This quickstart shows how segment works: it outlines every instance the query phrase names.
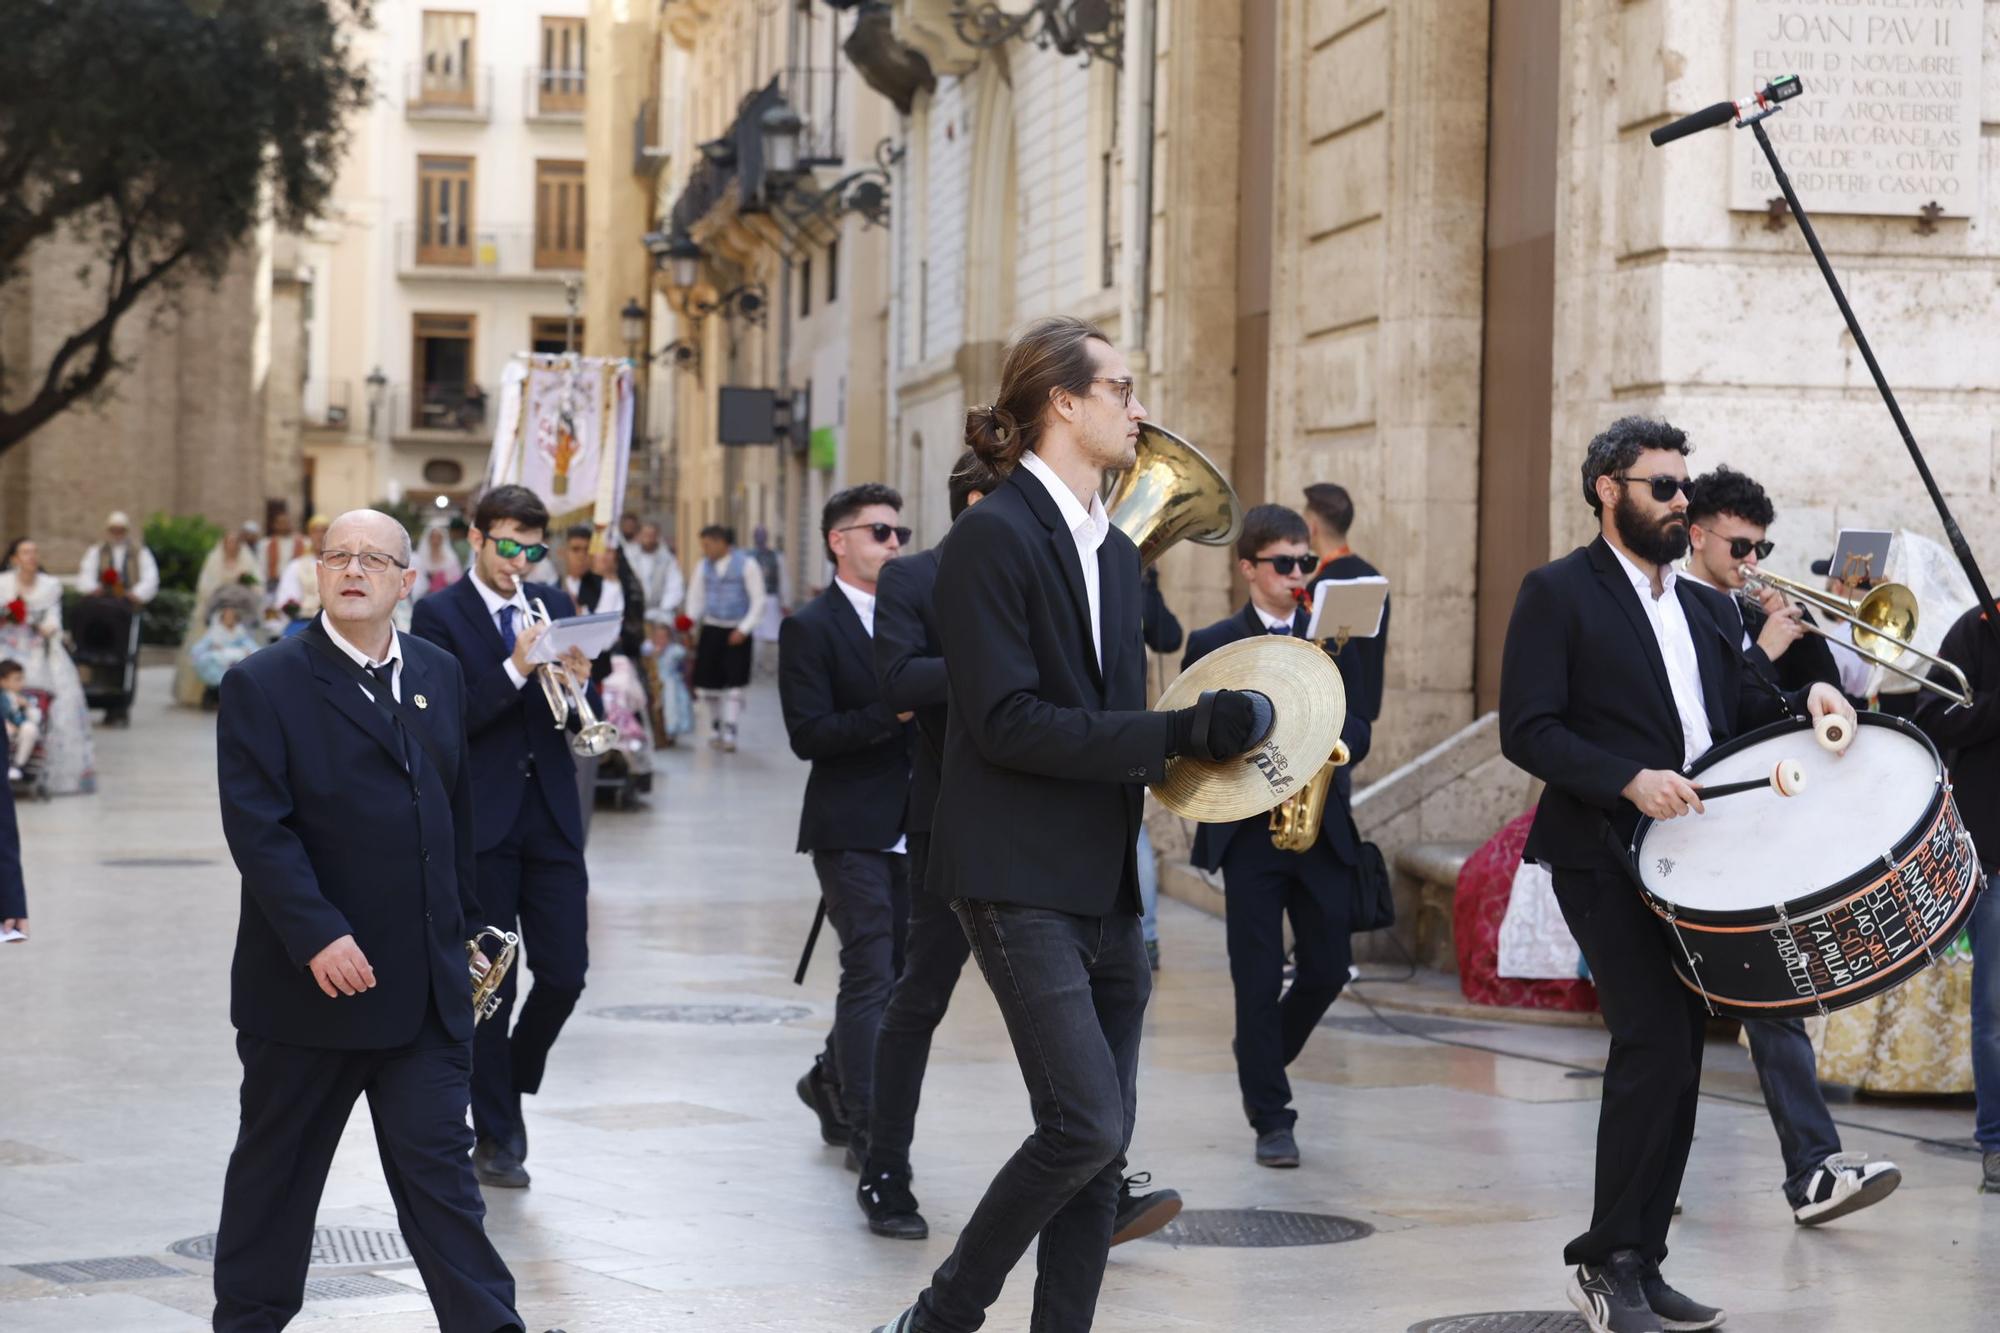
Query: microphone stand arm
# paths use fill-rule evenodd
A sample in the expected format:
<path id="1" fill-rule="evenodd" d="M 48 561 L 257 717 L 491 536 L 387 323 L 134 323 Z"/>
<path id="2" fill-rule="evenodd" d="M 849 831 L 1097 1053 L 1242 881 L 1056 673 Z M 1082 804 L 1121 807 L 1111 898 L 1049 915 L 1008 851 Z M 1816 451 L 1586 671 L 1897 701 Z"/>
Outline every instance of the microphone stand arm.
<path id="1" fill-rule="evenodd" d="M 1994 632 L 1996 646 L 2000 646 L 2000 617 L 1994 616 L 1995 601 L 1977 562 L 1934 477 L 1832 267 L 1811 222 L 1761 122 L 1779 108 L 1776 104 L 1738 122 L 1751 130 L 1764 155 L 1902 439 L 1937 512 L 1949 542 L 1982 607 L 1982 618 Z"/>

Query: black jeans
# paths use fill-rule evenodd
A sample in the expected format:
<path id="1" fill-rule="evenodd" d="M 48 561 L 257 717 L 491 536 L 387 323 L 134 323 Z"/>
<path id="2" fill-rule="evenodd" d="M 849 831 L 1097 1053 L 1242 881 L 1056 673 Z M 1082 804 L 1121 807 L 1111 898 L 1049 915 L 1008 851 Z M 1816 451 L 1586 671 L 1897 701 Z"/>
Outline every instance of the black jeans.
<path id="1" fill-rule="evenodd" d="M 973 1333 L 1031 1241 L 1040 1236 L 1030 1333 L 1084 1333 L 1092 1323 L 1113 1227 L 1115 1210 L 1135 1117 L 1138 1049 L 1151 976 L 1137 915 L 1082 917 L 1045 909 L 963 900 L 953 905 L 1006 1024 L 1028 1088 L 1036 1129 L 1002 1167 L 967 1222 L 951 1254 L 918 1299 L 916 1327 L 924 1333 Z"/>
<path id="2" fill-rule="evenodd" d="M 1706 1017 L 1700 998 L 1673 975 L 1665 936 L 1631 880 L 1622 871 L 1555 869 L 1552 876 L 1557 903 L 1590 968 L 1611 1042 L 1605 1073 L 1596 1148 L 1595 1193 L 1591 1227 L 1565 1247 L 1565 1263 L 1601 1265 L 1616 1250 L 1634 1249 L 1656 1264 L 1666 1255 L 1666 1236 L 1694 1133 Z"/>
<path id="3" fill-rule="evenodd" d="M 475 1029 L 472 1110 L 476 1137 L 498 1143 L 525 1161 L 527 1145 L 520 1098 L 539 1091 L 551 1049 L 582 993 L 588 965 L 588 878 L 583 856 L 565 837 L 537 783 L 531 781 L 522 795 L 517 822 L 502 841 L 478 856 L 478 890 L 487 925 L 521 933 L 520 955 L 500 987 L 501 1006 Z M 516 1014 L 515 1005 L 523 966 L 533 974 L 534 984 Z"/>
<path id="4" fill-rule="evenodd" d="M 928 834 L 909 834 L 910 909 L 903 967 L 883 1013 L 876 1039 L 871 1109 L 867 1143 L 870 1171 L 909 1174 L 909 1150 L 934 1031 L 944 1016 L 971 949 L 957 916 L 943 900 L 925 889 L 924 879 L 929 847 Z"/>
<path id="5" fill-rule="evenodd" d="M 1842 1151 L 1840 1139 L 1817 1078 L 1815 1055 L 1802 1019 L 1747 1021 L 1744 1028 L 1768 1110 L 1780 1142 L 1786 1173 L 1783 1191 L 1794 1209 L 1805 1203 L 1805 1188 L 1812 1174 L 1826 1158 Z"/>
<path id="6" fill-rule="evenodd" d="M 466 1123 L 471 1059 L 470 1043 L 451 1040 L 433 1005 L 416 1040 L 407 1047 L 376 1051 L 331 1050 L 290 1045 L 239 1033 L 237 1047 L 243 1068 L 239 1135 L 226 1174 L 213 1277 L 216 1303 L 211 1326 L 220 1333 L 275 1333 L 298 1314 L 303 1300 L 317 1209 L 331 1162 L 357 1097 L 366 1094 L 384 1172 L 402 1230 L 444 1333 L 491 1333 L 497 1329 L 519 1330 L 513 1278 L 483 1231 L 484 1204 L 470 1164 L 472 1134 Z"/>
<path id="7" fill-rule="evenodd" d="M 902 967 L 909 906 L 907 858 L 904 854 L 879 851 L 837 850 L 814 852 L 812 858 L 830 921 L 840 943 L 840 970 L 834 1024 L 826 1044 L 826 1059 L 837 1072 L 840 1099 L 849 1123 L 865 1130 L 869 1120 L 876 1035 L 892 988 Z"/>
<path id="8" fill-rule="evenodd" d="M 1301 854 L 1276 849 L 1263 829 L 1245 829 L 1233 837 L 1224 858 L 1226 940 L 1235 1001 L 1235 1051 L 1240 1089 L 1249 1121 L 1258 1134 L 1292 1127 L 1297 1119 L 1286 1072 L 1348 980 L 1352 954 L 1348 925 L 1353 891 L 1352 872 L 1322 847 Z M 1296 943 L 1296 973 L 1290 990 L 1284 989 L 1284 919 L 1290 916 Z"/>

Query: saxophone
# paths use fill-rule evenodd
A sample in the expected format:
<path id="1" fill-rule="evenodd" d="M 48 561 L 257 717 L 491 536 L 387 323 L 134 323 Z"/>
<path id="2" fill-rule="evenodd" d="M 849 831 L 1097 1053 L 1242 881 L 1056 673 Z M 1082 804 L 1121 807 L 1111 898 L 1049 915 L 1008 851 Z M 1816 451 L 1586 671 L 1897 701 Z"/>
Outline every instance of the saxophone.
<path id="1" fill-rule="evenodd" d="M 492 1016 L 501 1003 L 499 989 L 514 960 L 519 944 L 518 934 L 487 926 L 466 943 L 472 987 L 472 1005 L 475 1023 Z M 498 940 L 501 946 L 497 955 L 488 960 L 480 944 L 488 937 Z M 488 964 L 482 972 L 479 964 L 482 960 Z"/>
<path id="2" fill-rule="evenodd" d="M 1337 768 L 1349 762 L 1349 751 L 1343 742 L 1336 742 L 1332 755 L 1299 792 L 1287 798 L 1270 814 L 1269 825 L 1272 842 L 1278 850 L 1299 853 L 1309 851 L 1316 843 L 1320 833 L 1326 802 Z M 1298 588 L 1292 593 L 1302 609 L 1310 614 L 1312 593 L 1309 588 Z M 1347 638 L 1344 631 L 1336 637 L 1333 655 L 1338 656 Z"/>

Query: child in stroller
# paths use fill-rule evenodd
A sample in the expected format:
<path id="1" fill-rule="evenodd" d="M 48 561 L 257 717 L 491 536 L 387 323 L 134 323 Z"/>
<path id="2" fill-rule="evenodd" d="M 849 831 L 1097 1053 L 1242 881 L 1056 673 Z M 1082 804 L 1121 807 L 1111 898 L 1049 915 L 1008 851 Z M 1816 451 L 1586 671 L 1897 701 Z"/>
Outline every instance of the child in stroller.
<path id="1" fill-rule="evenodd" d="M 43 742 L 43 722 L 53 699 L 49 692 L 25 687 L 25 670 L 20 662 L 0 659 L 0 719 L 4 719 L 6 737 L 9 781 L 18 790 L 25 790 L 39 799 L 49 799 L 46 771 L 46 754 Z"/>

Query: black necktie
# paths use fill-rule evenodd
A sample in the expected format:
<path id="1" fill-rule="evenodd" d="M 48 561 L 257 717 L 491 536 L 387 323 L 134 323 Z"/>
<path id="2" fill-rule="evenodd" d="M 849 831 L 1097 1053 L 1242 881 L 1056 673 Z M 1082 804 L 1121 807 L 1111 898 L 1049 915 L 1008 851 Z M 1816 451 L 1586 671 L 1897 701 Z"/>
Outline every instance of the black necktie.
<path id="1" fill-rule="evenodd" d="M 395 698 L 393 683 L 396 663 L 392 660 L 376 665 L 370 665 L 367 669 L 380 683 L 384 698 L 393 702 Z M 408 738 L 403 735 L 400 720 L 392 722 L 396 730 L 398 743 L 407 769 L 414 770 L 412 750 Z"/>

